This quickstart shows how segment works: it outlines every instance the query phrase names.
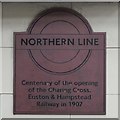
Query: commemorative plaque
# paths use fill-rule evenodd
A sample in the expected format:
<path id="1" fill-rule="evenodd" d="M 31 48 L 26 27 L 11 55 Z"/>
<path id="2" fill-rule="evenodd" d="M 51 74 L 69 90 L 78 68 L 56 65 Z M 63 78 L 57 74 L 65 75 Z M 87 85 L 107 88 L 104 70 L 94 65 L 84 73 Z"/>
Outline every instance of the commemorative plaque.
<path id="1" fill-rule="evenodd" d="M 106 39 L 105 36 L 105 32 L 93 32 L 92 28 L 86 19 L 79 13 L 73 10 L 66 8 L 51 8 L 40 13 L 33 21 L 29 26 L 26 32 L 15 32 L 14 35 L 14 114 L 59 114 L 64 115 L 62 114 L 70 115 L 68 114 L 91 115 L 105 115 L 105 73 L 106 72 L 105 67 L 105 55 L 106 47 L 105 43 Z"/>

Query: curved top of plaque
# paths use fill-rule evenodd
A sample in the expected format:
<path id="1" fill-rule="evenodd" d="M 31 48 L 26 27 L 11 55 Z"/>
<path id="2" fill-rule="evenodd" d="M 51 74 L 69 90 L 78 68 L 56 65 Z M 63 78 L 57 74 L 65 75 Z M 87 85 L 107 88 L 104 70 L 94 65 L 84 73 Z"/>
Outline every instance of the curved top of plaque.
<path id="1" fill-rule="evenodd" d="M 88 22 L 82 15 L 75 11 L 71 9 L 67 8 L 53 8 L 46 10 L 39 14 L 33 21 L 28 28 L 27 31 L 30 34 L 38 34 L 47 35 L 47 34 L 61 35 L 70 34 L 68 35 L 88 34 L 92 33 L 92 29 L 89 23 Z M 75 50 L 70 51 L 66 50 L 56 50 L 52 51 L 46 50 L 47 51 L 40 50 L 39 56 L 38 54 L 37 56 L 37 51 L 33 50 L 29 50 L 29 54 L 32 60 L 36 65 L 38 67 L 46 72 L 59 75 L 62 74 L 66 74 L 71 73 L 77 70 L 85 64 L 88 60 L 91 54 L 91 51 L 89 50 L 85 51 Z M 44 61 L 48 64 L 43 64 L 43 62 Z"/>
<path id="2" fill-rule="evenodd" d="M 55 34 L 55 30 L 58 35 L 59 32 L 61 35 L 63 33 L 64 34 L 66 33 L 71 34 L 69 33 L 74 34 L 87 34 L 87 33 L 89 34 L 93 32 L 93 31 L 89 23 L 86 19 L 86 18 L 76 11 L 72 9 L 68 8 L 60 7 L 56 8 L 51 8 L 43 11 L 39 14 L 36 17 L 29 26 L 27 30 L 28 33 L 37 33 L 37 34 L 39 33 L 44 34 L 45 30 L 46 30 L 45 28 L 51 24 L 56 22 L 57 23 L 57 27 L 59 27 L 62 28 L 59 25 L 59 22 L 62 22 L 63 25 L 64 26 L 63 22 L 64 23 L 67 23 L 74 27 L 73 31 L 72 29 L 67 32 L 67 27 L 69 28 L 69 26 L 64 27 L 64 29 L 63 27 L 62 29 L 62 33 L 61 32 L 60 29 L 57 32 L 56 29 L 52 32 Z M 51 30 L 47 33 L 50 33 L 50 35 L 52 31 Z M 39 30 L 38 28 L 39 26 Z"/>
<path id="3" fill-rule="evenodd" d="M 69 74 L 73 72 L 74 72 L 82 67 L 86 64 L 90 57 L 92 52 L 92 49 L 99 49 L 104 48 L 103 44 L 104 40 L 104 35 L 100 36 L 102 34 L 100 33 L 94 33 L 90 25 L 86 19 L 79 13 L 71 9 L 67 8 L 51 8 L 40 13 L 32 22 L 29 26 L 27 30 L 27 34 L 23 35 L 22 34 L 22 38 L 30 38 L 37 39 L 38 43 L 43 45 L 33 45 L 25 46 L 18 45 L 16 44 L 18 49 L 27 49 L 30 57 L 35 65 L 40 69 L 48 73 L 53 74 L 61 75 L 65 74 Z M 99 38 L 100 45 L 93 46 L 83 45 L 78 45 L 79 38 L 80 39 L 90 39 L 97 38 L 95 37 Z M 70 43 L 66 42 L 70 39 L 75 41 L 72 41 L 77 43 L 74 45 L 66 45 Z M 45 45 L 49 42 L 49 44 L 52 42 L 52 45 Z M 18 38 L 20 41 L 20 36 Z M 43 39 L 44 37 L 44 40 L 40 40 Z M 32 41 L 35 42 L 37 42 L 36 41 Z M 41 43 L 39 42 L 42 41 Z"/>

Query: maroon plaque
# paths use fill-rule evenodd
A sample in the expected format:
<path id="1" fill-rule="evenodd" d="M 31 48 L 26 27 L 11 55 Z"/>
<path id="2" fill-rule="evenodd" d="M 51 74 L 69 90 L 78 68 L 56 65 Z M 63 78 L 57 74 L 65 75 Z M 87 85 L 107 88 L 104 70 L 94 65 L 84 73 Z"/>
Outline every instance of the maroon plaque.
<path id="1" fill-rule="evenodd" d="M 106 74 L 105 65 L 105 53 L 106 49 L 105 40 L 105 32 L 93 32 L 93 31 L 90 25 L 84 17 L 78 13 L 70 9 L 66 8 L 52 8 L 41 13 L 37 17 L 29 26 L 26 32 L 18 32 L 14 33 L 14 38 L 15 42 L 14 47 L 14 84 L 14 114 L 59 114 L 63 115 L 64 114 L 68 115 L 71 114 L 75 115 L 76 114 L 97 115 L 101 115 L 105 114 L 105 72 Z"/>

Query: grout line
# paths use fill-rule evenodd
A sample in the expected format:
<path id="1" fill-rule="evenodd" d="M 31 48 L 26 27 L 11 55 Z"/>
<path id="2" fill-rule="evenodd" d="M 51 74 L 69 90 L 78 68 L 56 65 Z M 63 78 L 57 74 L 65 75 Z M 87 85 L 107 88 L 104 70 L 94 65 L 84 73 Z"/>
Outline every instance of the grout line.
<path id="1" fill-rule="evenodd" d="M 120 49 L 120 47 L 106 47 L 106 49 Z"/>
<path id="2" fill-rule="evenodd" d="M 72 2 L 70 3 L 71 5 L 71 10 L 72 8 Z"/>
<path id="3" fill-rule="evenodd" d="M 120 95 L 120 94 L 105 94 L 108 95 Z"/>
<path id="4" fill-rule="evenodd" d="M 8 95 L 6 94 L 10 95 L 13 95 L 13 93 L 0 93 L 0 95 Z"/>
<path id="5" fill-rule="evenodd" d="M 0 47 L 1 48 L 15 48 L 13 47 Z"/>
<path id="6" fill-rule="evenodd" d="M 0 42 L 2 47 L 2 41 L 3 43 L 2 38 L 2 20 L 3 22 L 2 17 L 3 14 L 1 13 L 3 12 L 2 7 L 2 3 L 0 3 L 0 20 L 1 18 L 0 23 L 0 33 L 1 31 L 0 36 Z M 0 84 L 1 90 L 2 93 L 2 81 L 3 83 L 2 78 L 2 74 L 3 70 L 2 72 L 3 67 L 2 62 L 2 50 L 1 48 L 0 60 L 1 58 L 0 64 L 1 68 L 0 69 L 1 73 L 0 74 L 0 82 L 1 86 Z M 2 113 L 0 113 L 0 120 L 2 117 Z M 0 107 L 0 111 L 2 111 L 2 107 Z M 0 100 L 0 104 L 1 106 L 1 102 Z M 0 95 L 1 97 L 1 92 Z"/>

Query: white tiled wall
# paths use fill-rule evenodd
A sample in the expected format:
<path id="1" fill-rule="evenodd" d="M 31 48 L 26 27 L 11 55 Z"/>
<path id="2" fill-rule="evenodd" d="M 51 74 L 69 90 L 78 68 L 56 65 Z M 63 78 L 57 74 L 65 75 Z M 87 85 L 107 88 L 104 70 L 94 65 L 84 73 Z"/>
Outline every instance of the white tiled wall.
<path id="1" fill-rule="evenodd" d="M 97 116 L 89 115 L 91 116 L 81 115 L 74 115 L 52 116 L 50 117 L 75 118 L 92 118 L 96 117 L 105 118 L 117 118 L 118 116 L 118 4 L 116 3 L 4 3 L 3 6 L 2 31 L 2 54 L 2 85 L 2 96 L 1 94 L 2 102 L 2 118 L 14 118 L 18 117 L 23 118 L 28 117 L 32 118 L 45 117 L 49 117 L 51 116 L 33 115 L 13 115 L 13 32 L 21 32 L 26 30 L 29 24 L 38 13 L 47 8 L 53 7 L 60 6 L 68 7 L 74 9 L 79 12 L 84 16 L 85 16 L 91 25 L 95 33 L 96 32 L 107 32 L 107 44 L 106 65 L 106 83 L 107 81 L 106 90 L 107 93 L 106 98 L 106 115 Z"/>
<path id="2" fill-rule="evenodd" d="M 109 95 L 117 95 L 118 93 L 118 49 L 116 48 L 114 49 L 107 49 L 106 62 L 106 89 L 107 87 L 106 94 Z"/>
<path id="3" fill-rule="evenodd" d="M 2 21 L 2 7 L 0 2 L 0 94 L 2 91 L 2 23 L 1 25 Z"/>
<path id="4" fill-rule="evenodd" d="M 1 113 L 2 108 L 1 105 L 1 100 L 2 86 L 2 35 L 1 37 L 2 34 L 1 27 L 2 29 L 1 24 L 2 26 L 1 22 L 2 18 L 2 13 L 1 15 L 2 11 L 2 7 L 0 2 L 0 120 L 2 116 L 1 115 L 2 111 Z"/>
<path id="5" fill-rule="evenodd" d="M 3 77 L 2 80 L 3 78 L 2 85 L 2 92 L 5 93 L 13 93 L 13 48 L 4 48 L 2 49 L 3 57 L 2 56 L 3 63 L 2 61 L 3 69 L 2 68 L 3 75 L 2 73 Z"/>

